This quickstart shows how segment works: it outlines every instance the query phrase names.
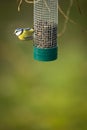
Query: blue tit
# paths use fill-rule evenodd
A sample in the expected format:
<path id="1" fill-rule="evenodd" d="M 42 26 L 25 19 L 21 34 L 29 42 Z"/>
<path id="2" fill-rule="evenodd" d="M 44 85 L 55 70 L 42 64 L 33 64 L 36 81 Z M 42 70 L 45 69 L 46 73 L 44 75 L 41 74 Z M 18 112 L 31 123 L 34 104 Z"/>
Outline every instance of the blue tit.
<path id="1" fill-rule="evenodd" d="M 25 40 L 23 41 L 28 40 L 33 40 L 34 29 L 30 28 L 19 28 L 15 29 L 15 32 L 14 32 L 17 37 L 21 40 Z"/>

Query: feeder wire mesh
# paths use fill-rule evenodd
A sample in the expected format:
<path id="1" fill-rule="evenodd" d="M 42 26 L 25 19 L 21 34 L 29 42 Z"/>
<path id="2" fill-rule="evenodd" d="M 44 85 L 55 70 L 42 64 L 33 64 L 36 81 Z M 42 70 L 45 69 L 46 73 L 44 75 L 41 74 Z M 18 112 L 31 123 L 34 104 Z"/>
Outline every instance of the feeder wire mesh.
<path id="1" fill-rule="evenodd" d="M 58 18 L 57 14 L 58 16 L 58 10 L 57 6 L 58 0 L 34 0 L 34 28 L 35 32 L 34 37 L 34 45 L 41 48 L 49 48 L 57 46 L 57 30 Z"/>

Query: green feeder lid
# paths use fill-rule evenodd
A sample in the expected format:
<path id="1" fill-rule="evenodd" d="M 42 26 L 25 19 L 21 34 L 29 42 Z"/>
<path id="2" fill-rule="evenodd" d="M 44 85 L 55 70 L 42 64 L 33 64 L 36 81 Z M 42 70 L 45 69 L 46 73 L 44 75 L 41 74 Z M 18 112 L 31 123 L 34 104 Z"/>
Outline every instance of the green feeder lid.
<path id="1" fill-rule="evenodd" d="M 52 61 L 57 59 L 57 53 L 58 47 L 50 48 L 40 48 L 34 47 L 34 59 L 40 61 Z"/>

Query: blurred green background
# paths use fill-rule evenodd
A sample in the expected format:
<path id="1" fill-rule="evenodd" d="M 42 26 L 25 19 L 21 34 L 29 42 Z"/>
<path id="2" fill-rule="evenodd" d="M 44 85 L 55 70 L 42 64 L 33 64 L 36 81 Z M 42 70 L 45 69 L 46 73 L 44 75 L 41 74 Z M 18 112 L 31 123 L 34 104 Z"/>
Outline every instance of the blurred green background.
<path id="1" fill-rule="evenodd" d="M 77 26 L 71 23 L 68 23 L 66 31 L 63 36 L 58 38 L 58 42 L 59 50 L 58 55 L 59 55 L 57 60 L 52 62 L 41 62 L 33 60 L 33 49 L 32 42 L 21 42 L 15 37 L 13 33 L 16 27 L 33 27 L 33 4 L 28 4 L 24 2 L 21 7 L 21 12 L 17 12 L 17 4 L 16 0 L 12 0 L 4 1 L 1 0 L 0 3 L 0 130 L 87 130 L 87 0 L 79 0 L 79 2 L 82 13 L 81 16 L 74 2 L 70 15 L 70 18 L 77 22 Z M 66 12 L 69 1 L 59 0 L 59 3 L 62 9 Z M 58 27 L 60 32 L 63 26 L 64 20 L 63 16 L 59 12 L 59 23 Z"/>

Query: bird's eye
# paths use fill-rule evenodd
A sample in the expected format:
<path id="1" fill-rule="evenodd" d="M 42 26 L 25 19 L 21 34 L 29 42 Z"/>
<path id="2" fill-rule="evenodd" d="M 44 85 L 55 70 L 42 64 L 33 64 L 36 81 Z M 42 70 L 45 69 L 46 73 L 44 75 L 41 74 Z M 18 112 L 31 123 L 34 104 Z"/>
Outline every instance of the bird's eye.
<path id="1" fill-rule="evenodd" d="M 17 33 L 19 31 L 15 30 L 14 33 Z"/>

